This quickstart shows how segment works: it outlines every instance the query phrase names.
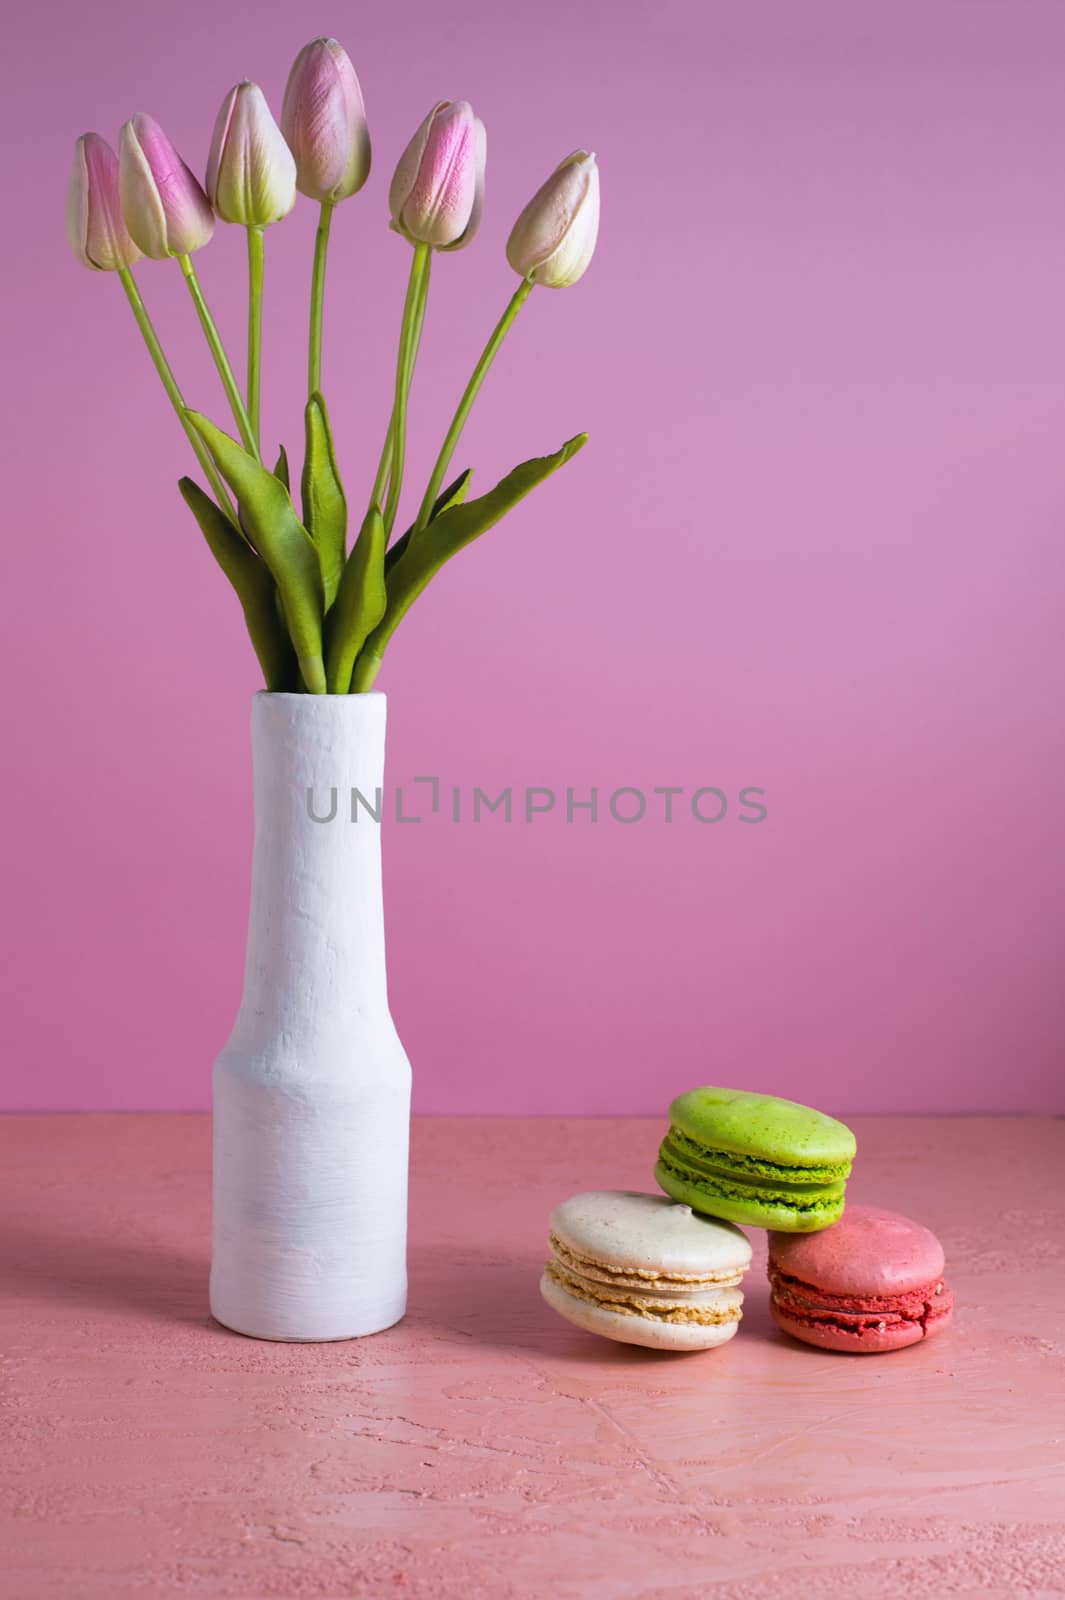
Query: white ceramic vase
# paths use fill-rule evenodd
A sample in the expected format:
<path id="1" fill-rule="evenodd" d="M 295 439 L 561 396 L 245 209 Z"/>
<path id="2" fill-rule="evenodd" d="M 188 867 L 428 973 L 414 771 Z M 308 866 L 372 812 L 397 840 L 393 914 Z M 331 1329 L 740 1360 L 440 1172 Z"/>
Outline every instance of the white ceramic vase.
<path id="1" fill-rule="evenodd" d="M 245 987 L 235 1027 L 214 1068 L 213 1233 L 210 1302 L 216 1320 L 248 1336 L 283 1341 L 326 1341 L 365 1336 L 393 1325 L 405 1313 L 410 1067 L 388 1010 L 383 923 L 380 832 L 386 708 L 383 694 L 309 695 L 259 693 L 252 711 L 255 835 Z"/>

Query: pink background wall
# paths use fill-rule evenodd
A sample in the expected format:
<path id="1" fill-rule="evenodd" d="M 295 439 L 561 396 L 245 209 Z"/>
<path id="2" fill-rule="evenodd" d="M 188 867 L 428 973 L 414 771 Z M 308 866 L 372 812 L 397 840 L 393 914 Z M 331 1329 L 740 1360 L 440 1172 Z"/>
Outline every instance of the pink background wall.
<path id="1" fill-rule="evenodd" d="M 694 1081 L 745 1082 L 843 1110 L 1063 1109 L 1061 588 L 1065 526 L 1065 11 L 1058 0 L 933 0 L 877 6 L 677 0 L 369 5 L 96 2 L 21 9 L 7 21 L 4 77 L 8 354 L 2 397 L 5 448 L 3 889 L 5 910 L 3 1103 L 10 1107 L 200 1108 L 240 990 L 249 851 L 248 699 L 257 677 L 239 614 L 173 487 L 190 462 L 114 280 L 77 268 L 63 242 L 62 211 L 72 138 L 149 108 L 201 172 L 217 103 L 241 74 L 261 80 L 276 109 L 292 54 L 315 31 L 335 31 L 353 53 L 368 101 L 377 158 L 369 188 L 337 214 L 325 379 L 353 501 L 364 494 L 379 450 L 408 249 L 383 223 L 391 165 L 435 97 L 469 97 L 489 125 L 489 210 L 474 248 L 438 261 L 412 423 L 412 486 L 423 478 L 471 360 L 513 285 L 501 252 L 513 215 L 557 159 L 580 142 L 599 151 L 605 200 L 599 255 L 578 289 L 533 295 L 461 452 L 485 481 L 585 426 L 593 440 L 580 460 L 449 570 L 403 625 L 387 661 L 392 781 L 434 773 L 451 786 L 762 788 L 770 814 L 761 826 L 662 821 L 392 826 L 385 841 L 393 1008 L 415 1066 L 423 1111 L 652 1112 Z M 297 446 L 313 209 L 307 201 L 268 238 L 266 437 Z M 145 262 L 139 277 L 192 400 L 224 416 L 175 268 Z M 240 355 L 243 239 L 225 227 L 198 261 L 206 290 Z"/>

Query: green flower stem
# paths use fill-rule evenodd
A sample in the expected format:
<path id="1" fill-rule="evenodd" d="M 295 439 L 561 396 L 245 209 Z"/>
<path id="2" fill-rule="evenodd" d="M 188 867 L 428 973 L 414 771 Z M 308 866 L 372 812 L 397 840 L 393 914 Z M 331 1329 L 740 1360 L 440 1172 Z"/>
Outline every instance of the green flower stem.
<path id="1" fill-rule="evenodd" d="M 255 461 L 261 464 L 259 449 L 242 399 L 221 339 L 204 297 L 189 255 L 182 255 L 177 258 L 184 276 L 245 448 Z"/>
<path id="2" fill-rule="evenodd" d="M 425 317 L 430 276 L 431 254 L 426 261 L 424 276 L 421 282 L 418 299 L 408 343 L 405 382 L 409 391 L 420 346 Z"/>
<path id="3" fill-rule="evenodd" d="M 394 418 L 391 413 L 377 472 L 371 493 L 370 504 L 381 506 L 387 489 L 392 456 L 392 442 Z"/>
<path id="4" fill-rule="evenodd" d="M 234 527 L 238 527 L 238 519 L 230 496 L 203 441 L 188 420 L 183 395 L 170 367 L 130 269 L 122 268 L 119 272 L 120 280 L 150 355 L 167 394 L 220 507 Z"/>
<path id="5" fill-rule="evenodd" d="M 419 244 L 416 248 L 415 273 L 416 278 L 414 302 L 404 326 L 405 336 L 401 343 L 401 364 L 397 364 L 397 387 L 395 396 L 392 441 L 392 460 L 387 501 L 384 514 L 386 533 L 390 535 L 394 525 L 401 493 L 405 461 L 407 407 L 426 310 L 432 254 L 430 246 Z"/>
<path id="6" fill-rule="evenodd" d="M 471 410 L 489 369 L 506 335 L 532 290 L 534 284 L 523 279 L 492 333 L 477 363 L 461 399 L 432 473 L 413 528 L 412 537 L 416 537 L 428 523 L 456 447 Z"/>
<path id="7" fill-rule="evenodd" d="M 390 534 L 394 523 L 402 485 L 405 452 L 407 400 L 413 373 L 413 352 L 414 336 L 424 315 L 424 298 L 427 293 L 431 251 L 430 245 L 419 242 L 415 244 L 403 313 L 397 358 L 395 391 L 392 413 L 370 503 L 380 504 L 386 481 L 388 486 L 384 515 L 386 534 Z"/>
<path id="8" fill-rule="evenodd" d="M 426 308 L 429 279 L 429 271 L 427 266 L 414 316 L 412 334 L 408 340 L 404 357 L 404 381 L 408 391 L 420 343 Z M 393 406 L 377 478 L 374 487 L 372 503 L 382 505 L 388 489 L 392 458 L 392 450 L 395 422 L 395 406 Z"/>
<path id="9" fill-rule="evenodd" d="M 320 216 L 316 234 L 311 289 L 309 354 L 308 365 L 308 398 L 321 390 L 321 353 L 326 265 L 330 230 L 334 205 L 325 199 L 321 204 Z"/>
<path id="10" fill-rule="evenodd" d="M 264 267 L 264 229 L 258 226 L 249 226 L 247 230 L 249 281 L 249 297 L 247 359 L 247 410 L 250 426 L 257 445 L 260 443 L 260 405 L 263 283 Z"/>
<path id="11" fill-rule="evenodd" d="M 430 253 L 420 288 L 411 326 L 403 352 L 404 371 L 403 384 L 404 397 L 408 396 L 419 349 L 426 310 L 429 281 Z M 393 459 L 392 454 L 395 439 L 396 411 L 394 403 L 386 444 L 389 453 L 388 464 L 390 474 Z M 385 484 L 381 489 L 382 497 L 390 488 L 390 478 L 386 476 Z M 405 427 L 406 398 L 404 398 L 404 435 Z M 399 469 L 402 476 L 402 461 Z M 386 531 L 391 532 L 391 524 Z M 396 497 L 398 504 L 398 489 Z"/>

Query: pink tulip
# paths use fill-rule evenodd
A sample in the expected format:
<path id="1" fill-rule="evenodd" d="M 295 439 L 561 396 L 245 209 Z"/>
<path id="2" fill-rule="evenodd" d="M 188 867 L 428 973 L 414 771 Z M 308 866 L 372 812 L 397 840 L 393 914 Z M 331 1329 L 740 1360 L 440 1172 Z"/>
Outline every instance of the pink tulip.
<path id="1" fill-rule="evenodd" d="M 124 125 L 120 133 L 119 180 L 122 206 L 129 232 L 146 256 L 159 260 L 193 253 L 208 242 L 214 230 L 214 216 L 206 194 L 161 127 L 149 115 L 137 114 Z"/>
<path id="2" fill-rule="evenodd" d="M 281 128 L 295 159 L 297 188 L 309 198 L 334 204 L 354 194 L 364 185 L 370 171 L 371 148 L 362 90 L 348 54 L 335 39 L 320 37 L 307 44 L 299 53 L 289 75 L 282 108 Z"/>
<path id="3" fill-rule="evenodd" d="M 483 207 L 486 152 L 485 128 L 467 101 L 440 102 L 432 109 L 399 160 L 388 196 L 393 227 L 413 242 L 425 243 L 439 250 L 458 250 L 471 242 L 479 226 Z"/>
<path id="4" fill-rule="evenodd" d="M 567 157 L 534 195 L 513 226 L 506 248 L 507 259 L 514 270 L 531 283 L 552 287 L 572 286 L 583 274 L 591 261 L 597 239 L 600 203 L 599 178 L 595 155 L 578 150 Z"/>
<path id="5" fill-rule="evenodd" d="M 99 134 L 87 133 L 77 140 L 68 192 L 66 224 L 69 241 L 76 256 L 86 267 L 97 270 L 116 271 L 130 267 L 140 256 L 141 252 L 129 234 L 122 212 L 119 193 L 119 165 L 117 155 Z"/>
<path id="6" fill-rule="evenodd" d="M 216 212 L 224 221 L 260 228 L 285 217 L 295 204 L 296 170 L 294 158 L 271 114 L 262 90 L 253 83 L 243 82 L 232 89 L 224 101 L 216 121 L 207 167 L 207 193 Z"/>

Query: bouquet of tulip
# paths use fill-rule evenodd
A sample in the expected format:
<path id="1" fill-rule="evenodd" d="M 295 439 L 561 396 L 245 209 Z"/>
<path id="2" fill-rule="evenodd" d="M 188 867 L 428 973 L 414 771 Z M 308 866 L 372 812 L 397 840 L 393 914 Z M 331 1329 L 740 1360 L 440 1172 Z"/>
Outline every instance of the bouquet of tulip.
<path id="1" fill-rule="evenodd" d="M 440 567 L 583 447 L 587 435 L 577 435 L 553 454 L 525 461 L 482 497 L 468 500 L 469 470 L 444 486 L 454 451 L 491 363 L 533 286 L 563 287 L 577 282 L 589 265 L 598 232 L 599 190 L 595 157 L 579 149 L 563 161 L 521 213 L 507 241 L 507 260 L 521 278 L 465 387 L 412 523 L 393 539 L 403 483 L 408 403 L 426 308 L 433 253 L 466 248 L 477 232 L 483 208 L 486 132 L 467 101 L 437 103 L 399 159 L 389 192 L 391 226 L 413 246 L 389 418 L 379 464 L 357 535 L 349 550 L 347 505 L 320 383 L 327 252 L 334 209 L 366 184 L 372 155 L 363 98 L 352 62 L 336 40 L 318 37 L 299 53 L 288 79 L 279 128 L 258 85 L 243 81 L 229 92 L 218 114 L 203 187 L 150 116 L 134 115 L 121 130 L 119 154 L 94 132 L 77 140 L 67 211 L 69 241 L 84 266 L 117 273 L 160 378 L 213 495 L 187 476 L 178 485 L 211 551 L 237 594 L 268 690 L 342 694 L 370 689 L 395 628 Z M 320 205 L 311 279 L 308 384 L 299 513 L 290 494 L 289 465 L 283 448 L 272 471 L 263 463 L 259 423 L 265 229 L 292 211 L 297 190 Z M 231 409 L 239 440 L 187 406 L 131 270 L 141 256 L 178 261 Z M 191 258 L 213 235 L 216 217 L 246 229 L 249 276 L 246 384 L 240 388 Z"/>

